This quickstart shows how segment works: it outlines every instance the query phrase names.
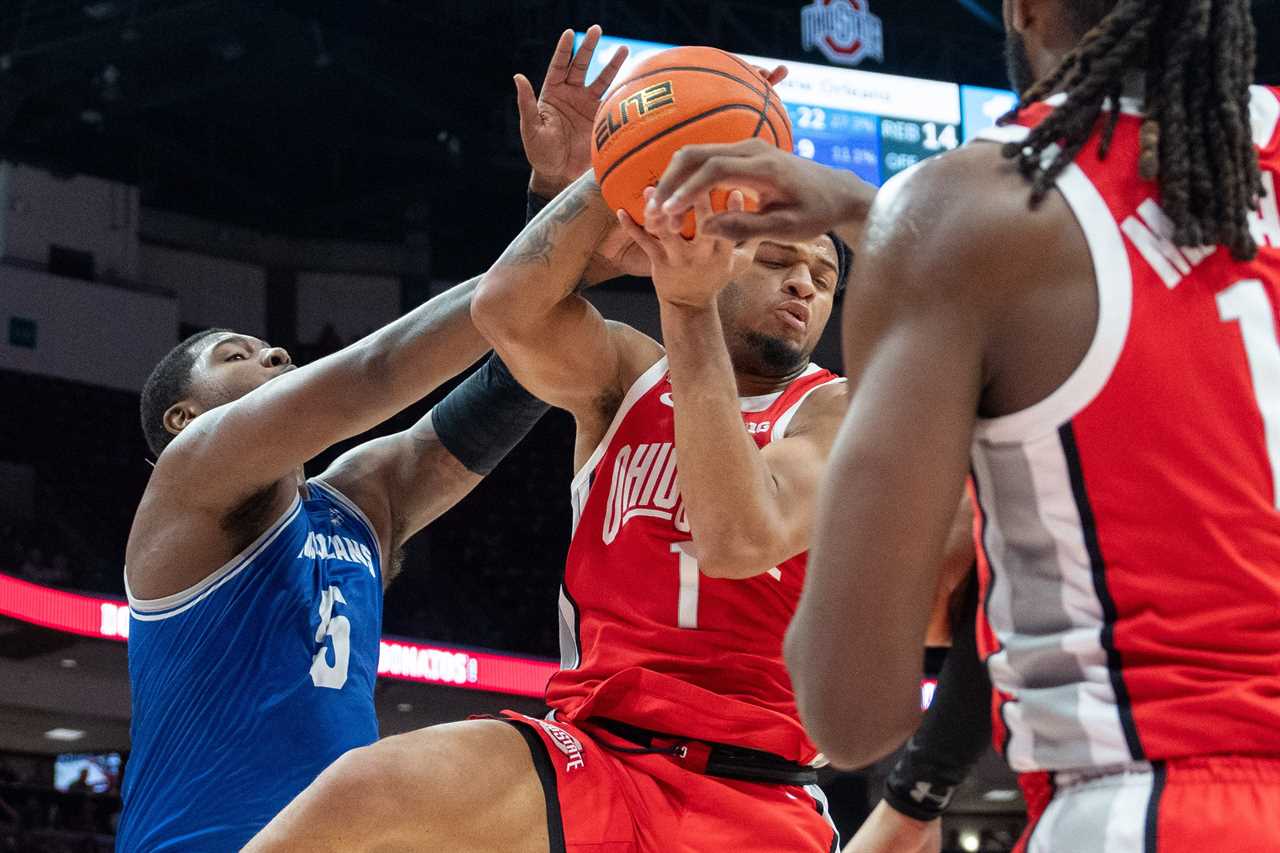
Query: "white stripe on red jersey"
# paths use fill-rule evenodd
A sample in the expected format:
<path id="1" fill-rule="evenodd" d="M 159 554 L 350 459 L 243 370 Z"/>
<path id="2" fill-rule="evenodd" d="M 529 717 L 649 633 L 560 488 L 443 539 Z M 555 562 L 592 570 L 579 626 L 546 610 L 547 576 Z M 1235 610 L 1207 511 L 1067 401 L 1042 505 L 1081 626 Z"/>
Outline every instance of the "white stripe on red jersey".
<path id="1" fill-rule="evenodd" d="M 797 555 L 768 572 L 743 580 L 708 578 L 699 573 L 677 477 L 673 403 L 665 357 L 638 379 L 629 391 L 602 442 L 572 481 L 573 531 L 560 598 L 562 668 L 548 684 L 547 701 L 560 717 L 579 721 L 598 715 L 659 732 L 767 751 L 798 762 L 813 762 L 818 754 L 799 721 L 791 683 L 782 659 L 782 641 L 803 587 L 806 554 Z M 744 426 L 760 448 L 783 437 L 790 420 L 812 390 L 841 379 L 813 364 L 779 393 L 742 400 Z"/>
<path id="2" fill-rule="evenodd" d="M 1253 87 L 1251 118 L 1268 195 L 1250 221 L 1261 251 L 1254 261 L 1237 262 L 1226 248 L 1180 249 L 1171 242 L 1171 224 L 1159 205 L 1158 186 L 1138 178 L 1140 111 L 1127 100 L 1107 159 L 1099 161 L 1096 135 L 1056 182 L 1087 238 L 1097 279 L 1099 315 L 1094 340 L 1078 369 L 1047 399 L 1018 413 L 979 422 L 973 448 L 984 614 L 979 640 L 997 692 L 996 739 L 1018 771 L 1082 769 L 1191 755 L 1280 753 L 1280 439 L 1280 343 L 1276 333 L 1280 296 L 1280 97 L 1274 89 Z M 982 136 L 996 142 L 1018 141 L 1057 104 L 1052 100 L 1024 111 L 1024 124 L 996 128 Z"/>

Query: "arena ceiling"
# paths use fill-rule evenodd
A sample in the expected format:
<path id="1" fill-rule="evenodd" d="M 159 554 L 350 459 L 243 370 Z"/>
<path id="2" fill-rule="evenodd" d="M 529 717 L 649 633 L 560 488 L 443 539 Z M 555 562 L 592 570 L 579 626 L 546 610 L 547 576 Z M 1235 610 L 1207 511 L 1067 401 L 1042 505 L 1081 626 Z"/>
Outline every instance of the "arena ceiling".
<path id="1" fill-rule="evenodd" d="M 274 0 L 8 0 L 0 5 L 0 153 L 57 169 L 121 178 L 141 185 L 144 203 L 292 235 L 431 242 L 438 277 L 457 277 L 482 269 L 520 221 L 525 170 L 518 143 L 510 74 L 523 71 L 538 79 L 559 29 L 598 22 L 617 35 L 685 43 L 705 43 L 786 59 L 822 60 L 800 50 L 799 9 L 804 0 L 685 0 L 668 2 L 601 0 Z M 868 69 L 995 85 L 1003 82 L 998 0 L 872 0 L 872 8 L 885 21 L 887 63 L 867 63 Z M 1254 3 L 1269 44 L 1280 45 L 1280 0 Z M 1280 80 L 1280 51 L 1264 52 L 1264 78 Z"/>

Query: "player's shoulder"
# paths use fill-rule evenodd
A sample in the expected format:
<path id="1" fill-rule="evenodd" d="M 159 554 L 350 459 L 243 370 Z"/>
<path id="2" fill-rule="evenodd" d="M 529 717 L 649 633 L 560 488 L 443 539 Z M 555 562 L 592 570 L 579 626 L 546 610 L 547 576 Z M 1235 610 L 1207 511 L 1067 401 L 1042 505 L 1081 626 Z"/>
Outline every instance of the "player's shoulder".
<path id="1" fill-rule="evenodd" d="M 933 230 L 943 229 L 960 235 L 988 233 L 991 228 L 1018 224 L 1027 212 L 1030 185 L 1009 158 L 1005 157 L 1001 145 L 983 141 L 969 144 L 950 152 L 925 160 L 887 182 L 877 195 L 868 229 L 902 233 L 926 226 Z"/>
<path id="2" fill-rule="evenodd" d="M 816 431 L 835 433 L 846 412 L 852 395 L 849 383 L 843 378 L 836 377 L 809 390 L 797 405 L 794 415 L 786 426 L 785 435 L 789 437 Z"/>
<path id="3" fill-rule="evenodd" d="M 901 300 L 998 296 L 1004 285 L 1015 287 L 1052 260 L 1050 256 L 1071 216 L 1063 200 L 1053 192 L 1035 209 L 1031 204 L 1032 185 L 1004 153 L 1002 145 L 983 140 L 923 162 L 891 180 L 881 190 L 870 213 L 859 258 L 862 275 L 855 267 L 855 280 L 862 286 L 883 289 L 886 298 Z"/>
<path id="4" fill-rule="evenodd" d="M 636 381 L 665 356 L 665 348 L 650 336 L 628 324 L 612 320 L 605 320 L 618 357 L 619 389 L 624 394 Z"/>

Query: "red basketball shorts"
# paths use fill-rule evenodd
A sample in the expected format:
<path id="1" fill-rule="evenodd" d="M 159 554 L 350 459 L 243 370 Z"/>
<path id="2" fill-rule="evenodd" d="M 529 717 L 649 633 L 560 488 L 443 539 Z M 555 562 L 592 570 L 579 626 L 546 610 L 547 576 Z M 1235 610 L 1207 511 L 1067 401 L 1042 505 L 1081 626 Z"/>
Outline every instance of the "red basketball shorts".
<path id="1" fill-rule="evenodd" d="M 819 788 L 739 781 L 710 776 L 690 769 L 681 758 L 669 753 L 626 753 L 605 746 L 627 749 L 633 745 L 598 727 L 538 719 L 505 710 L 500 718 L 514 725 L 528 741 L 546 796 L 551 853 L 713 853 L 830 853 L 838 849 L 838 837 L 828 816 L 826 800 Z"/>
<path id="2" fill-rule="evenodd" d="M 1029 826 L 1015 850 L 1019 853 L 1206 853 L 1273 853 L 1280 850 L 1280 760 L 1234 756 L 1216 756 L 1141 763 L 1095 771 L 1029 774 L 1022 779 L 1029 807 Z"/>

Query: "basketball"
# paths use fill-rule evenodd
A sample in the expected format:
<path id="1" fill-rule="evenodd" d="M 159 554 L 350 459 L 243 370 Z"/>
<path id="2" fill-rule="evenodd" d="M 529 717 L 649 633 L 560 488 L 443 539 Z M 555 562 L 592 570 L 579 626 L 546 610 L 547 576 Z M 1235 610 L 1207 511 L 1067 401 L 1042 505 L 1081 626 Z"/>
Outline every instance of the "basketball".
<path id="1" fill-rule="evenodd" d="M 602 101 L 595 117 L 592 144 L 592 164 L 605 201 L 614 209 L 625 209 L 635 222 L 643 224 L 644 188 L 656 185 L 674 154 L 685 145 L 736 142 L 758 137 L 786 151 L 792 150 L 792 128 L 785 108 L 763 74 L 748 63 L 727 52 L 712 47 L 681 47 L 662 51 L 638 64 Z M 713 209 L 724 210 L 731 186 L 712 191 Z M 681 233 L 690 238 L 694 233 L 693 212 L 688 213 Z M 745 191 L 747 209 L 755 209 L 755 198 Z"/>

